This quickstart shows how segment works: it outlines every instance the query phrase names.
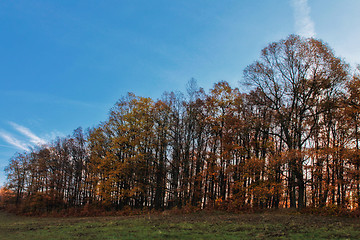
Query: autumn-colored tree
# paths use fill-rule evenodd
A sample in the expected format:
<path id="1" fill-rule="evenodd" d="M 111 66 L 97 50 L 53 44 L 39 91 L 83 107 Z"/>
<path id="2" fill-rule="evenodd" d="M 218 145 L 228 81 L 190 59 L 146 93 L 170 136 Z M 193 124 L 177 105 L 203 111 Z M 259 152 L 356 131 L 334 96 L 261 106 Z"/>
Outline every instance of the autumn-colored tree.
<path id="1" fill-rule="evenodd" d="M 192 78 L 187 85 L 187 94 L 170 92 L 164 94 L 160 100 L 137 96 L 131 93 L 120 99 L 111 110 L 108 119 L 85 132 L 79 127 L 72 135 L 54 140 L 48 144 L 13 156 L 6 169 L 8 181 L 0 197 L 0 203 L 10 209 L 12 204 L 20 212 L 40 213 L 46 211 L 69 209 L 105 209 L 109 210 L 134 209 L 150 209 L 163 210 L 167 208 L 182 207 L 234 209 L 251 208 L 303 208 L 309 206 L 319 208 L 325 207 L 354 209 L 359 208 L 360 190 L 360 69 L 351 75 L 347 66 L 323 41 L 292 35 L 287 38 L 271 44 L 262 50 L 260 59 L 246 68 L 244 72 L 245 79 L 254 86 L 248 93 L 242 93 L 225 81 L 219 81 L 207 94 Z"/>
<path id="2" fill-rule="evenodd" d="M 278 137 L 285 143 L 290 156 L 288 160 L 288 192 L 291 207 L 297 207 L 302 208 L 306 205 L 305 194 L 306 187 L 304 176 L 304 159 L 301 154 L 307 142 L 314 132 L 317 127 L 316 121 L 319 117 L 320 113 L 326 112 L 331 115 L 332 109 L 336 108 L 335 103 L 341 87 L 347 76 L 346 66 L 339 58 L 335 57 L 331 49 L 321 41 L 310 38 L 304 39 L 298 36 L 292 35 L 286 39 L 271 44 L 262 50 L 261 59 L 245 69 L 244 73 L 247 80 L 256 86 L 264 103 L 267 103 L 272 110 L 275 117 L 277 128 L 272 134 Z"/>

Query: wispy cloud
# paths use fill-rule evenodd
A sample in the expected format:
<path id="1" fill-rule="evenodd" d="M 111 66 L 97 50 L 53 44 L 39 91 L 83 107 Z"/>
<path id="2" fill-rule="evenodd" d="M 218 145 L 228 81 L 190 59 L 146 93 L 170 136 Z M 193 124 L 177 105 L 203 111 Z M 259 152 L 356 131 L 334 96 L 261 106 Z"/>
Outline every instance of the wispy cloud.
<path id="1" fill-rule="evenodd" d="M 0 144 L 0 147 L 5 148 L 14 149 L 18 149 L 18 148 L 13 146 Z"/>
<path id="2" fill-rule="evenodd" d="M 99 109 L 103 107 L 103 105 L 99 103 L 81 101 L 79 100 L 66 98 L 59 96 L 54 95 L 50 95 L 45 93 L 34 92 L 18 90 L 4 90 L 0 89 L 0 94 L 5 95 L 12 97 L 16 97 L 28 101 L 40 103 L 47 103 L 56 104 L 64 106 L 73 106 L 89 108 L 95 109 Z"/>
<path id="3" fill-rule="evenodd" d="M 34 134 L 31 130 L 25 127 L 20 125 L 13 122 L 9 122 L 9 124 L 13 126 L 13 128 L 24 135 L 29 138 L 31 143 L 38 145 L 42 145 L 46 144 L 46 141 L 43 139 Z"/>
<path id="4" fill-rule="evenodd" d="M 67 135 L 59 131 L 55 130 L 51 132 L 47 134 L 46 133 L 43 137 L 48 141 L 46 142 L 49 142 L 57 138 L 58 137 L 64 137 Z"/>
<path id="5" fill-rule="evenodd" d="M 10 134 L 6 132 L 2 131 L 0 131 L 0 137 L 8 143 L 14 146 L 19 149 L 26 151 L 30 151 L 30 149 L 28 145 L 20 140 L 19 140 Z"/>
<path id="6" fill-rule="evenodd" d="M 294 10 L 294 14 L 295 24 L 296 33 L 302 36 L 307 37 L 313 37 L 316 35 L 315 31 L 315 27 L 314 23 L 311 18 L 310 15 L 311 8 L 309 7 L 308 2 L 307 0 L 292 0 L 292 6 Z"/>
<path id="7" fill-rule="evenodd" d="M 23 135 L 23 137 L 19 136 L 21 135 L 15 137 L 16 134 L 12 134 L 8 132 L 1 129 L 0 130 L 0 138 L 1 138 L 6 142 L 12 146 L 3 145 L 0 145 L 2 147 L 12 148 L 11 147 L 11 146 L 21 150 L 28 151 L 30 151 L 32 146 L 37 145 L 42 145 L 46 144 L 46 140 L 38 136 L 34 133 L 28 128 L 13 122 L 8 122 L 16 131 Z"/>

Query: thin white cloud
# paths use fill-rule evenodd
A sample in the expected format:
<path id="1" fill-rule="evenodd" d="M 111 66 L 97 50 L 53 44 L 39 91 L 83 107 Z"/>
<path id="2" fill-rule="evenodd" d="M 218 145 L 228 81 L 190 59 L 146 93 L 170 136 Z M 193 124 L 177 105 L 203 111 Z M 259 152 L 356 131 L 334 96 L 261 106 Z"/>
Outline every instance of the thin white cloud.
<path id="1" fill-rule="evenodd" d="M 31 130 L 25 127 L 20 125 L 13 122 L 9 122 L 14 128 L 16 130 L 24 135 L 29 138 L 31 143 L 38 145 L 42 145 L 46 144 L 46 141 L 43 139 L 34 134 Z"/>
<path id="2" fill-rule="evenodd" d="M 8 143 L 14 146 L 19 149 L 26 151 L 30 151 L 30 150 L 29 146 L 25 143 L 19 140 L 10 134 L 3 131 L 0 131 L 0 137 Z"/>
<path id="3" fill-rule="evenodd" d="M 13 146 L 0 144 L 0 147 L 12 149 L 17 149 L 17 148 Z"/>
<path id="4" fill-rule="evenodd" d="M 79 100 L 66 98 L 59 96 L 45 94 L 43 93 L 26 91 L 14 90 L 13 91 L 0 89 L 0 94 L 9 96 L 14 97 L 19 97 L 28 101 L 37 102 L 42 103 L 46 102 L 47 103 L 56 104 L 64 106 L 73 106 L 89 108 L 95 109 L 99 109 L 103 108 L 103 104 L 96 103 L 92 102 L 87 102 Z"/>
<path id="5" fill-rule="evenodd" d="M 48 142 L 49 142 L 57 138 L 58 137 L 64 137 L 67 135 L 59 131 L 55 130 L 56 131 L 53 131 L 43 136 L 47 141 Z"/>
<path id="6" fill-rule="evenodd" d="M 302 36 L 307 37 L 313 37 L 316 35 L 315 30 L 315 25 L 310 16 L 310 13 L 311 9 L 308 4 L 308 0 L 292 0 L 292 6 L 294 10 L 294 14 L 295 24 L 296 33 Z"/>

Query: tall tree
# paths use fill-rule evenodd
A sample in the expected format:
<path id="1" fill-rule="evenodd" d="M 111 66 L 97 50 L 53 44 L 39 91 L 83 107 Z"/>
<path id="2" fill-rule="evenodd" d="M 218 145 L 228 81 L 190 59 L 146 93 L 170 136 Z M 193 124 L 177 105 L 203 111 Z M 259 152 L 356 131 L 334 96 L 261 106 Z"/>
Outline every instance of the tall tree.
<path id="1" fill-rule="evenodd" d="M 305 196 L 304 161 L 302 154 L 303 149 L 307 141 L 314 132 L 317 124 L 309 124 L 313 119 L 318 117 L 321 112 L 326 110 L 321 106 L 328 106 L 327 103 L 332 102 L 336 99 L 347 76 L 347 66 L 341 59 L 336 57 L 330 48 L 322 42 L 311 38 L 305 39 L 295 35 L 291 35 L 287 39 L 272 43 L 267 47 L 262 50 L 261 58 L 253 64 L 247 67 L 244 71 L 245 78 L 250 82 L 255 85 L 262 94 L 260 95 L 273 111 L 277 122 L 278 131 L 273 134 L 282 139 L 287 146 L 288 156 L 288 189 L 290 201 L 290 207 L 297 207 L 301 208 L 305 206 Z"/>

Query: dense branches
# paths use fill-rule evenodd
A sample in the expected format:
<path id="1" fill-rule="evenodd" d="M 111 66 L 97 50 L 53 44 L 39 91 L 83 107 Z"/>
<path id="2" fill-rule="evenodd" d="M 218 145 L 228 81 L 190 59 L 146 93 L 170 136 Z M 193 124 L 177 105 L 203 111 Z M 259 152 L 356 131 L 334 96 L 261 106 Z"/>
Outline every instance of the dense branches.
<path id="1" fill-rule="evenodd" d="M 226 82 L 217 82 L 207 95 L 193 80 L 188 83 L 188 98 L 179 93 L 165 93 L 162 99 L 157 101 L 129 94 L 117 102 L 106 121 L 84 134 L 81 129 L 74 130 L 73 135 L 56 141 L 31 152 L 15 155 L 6 170 L 8 174 L 7 194 L 13 197 L 8 200 L 31 211 L 35 209 L 47 210 L 83 206 L 87 204 L 110 209 L 121 209 L 125 207 L 162 209 L 190 205 L 201 207 L 225 206 L 239 208 L 247 207 L 264 208 L 292 207 L 301 208 L 307 206 L 319 207 L 331 205 L 347 208 L 359 208 L 360 180 L 359 120 L 360 116 L 359 75 L 349 76 L 347 65 L 334 55 L 331 49 L 323 42 L 313 39 L 305 39 L 293 35 L 286 39 L 271 44 L 262 51 L 260 60 L 247 67 L 244 72 L 245 77 L 254 87 L 250 94 L 241 93 Z"/>

